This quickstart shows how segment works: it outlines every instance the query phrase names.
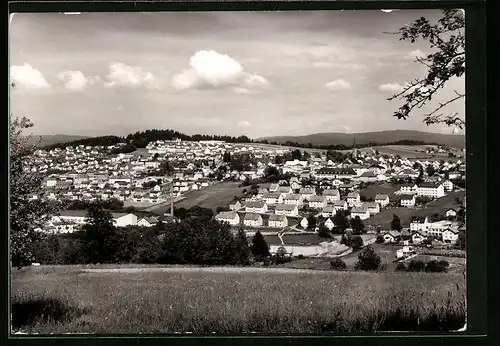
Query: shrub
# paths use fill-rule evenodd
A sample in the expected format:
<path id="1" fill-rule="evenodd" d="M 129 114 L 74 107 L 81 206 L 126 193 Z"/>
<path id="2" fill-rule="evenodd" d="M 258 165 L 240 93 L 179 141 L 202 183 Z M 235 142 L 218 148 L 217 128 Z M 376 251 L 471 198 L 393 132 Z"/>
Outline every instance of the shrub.
<path id="1" fill-rule="evenodd" d="M 297 256 L 297 258 L 302 260 L 303 259 L 305 258 L 304 255 L 300 254 Z"/>
<path id="2" fill-rule="evenodd" d="M 360 249 L 363 245 L 363 240 L 361 236 L 357 235 L 355 236 L 353 236 L 350 241 L 351 247 L 354 249 L 352 250 L 356 250 Z"/>
<path id="3" fill-rule="evenodd" d="M 331 269 L 336 270 L 345 270 L 346 268 L 346 264 L 343 260 L 339 258 L 336 258 L 330 261 L 330 263 Z"/>
<path id="4" fill-rule="evenodd" d="M 413 272 L 419 272 L 424 271 L 425 267 L 426 266 L 424 262 L 419 260 L 411 260 L 409 264 L 408 265 L 408 271 Z"/>
<path id="5" fill-rule="evenodd" d="M 378 235 L 377 235 L 376 239 L 376 243 L 379 243 L 380 244 L 385 242 L 384 237 L 380 234 Z"/>
<path id="6" fill-rule="evenodd" d="M 380 257 L 376 253 L 371 246 L 367 246 L 358 256 L 358 261 L 356 262 L 355 269 L 358 270 L 366 270 L 368 271 L 375 270 L 379 269 L 381 262 L 381 261 Z"/>
<path id="7" fill-rule="evenodd" d="M 448 262 L 443 260 L 441 261 L 431 260 L 425 266 L 425 271 L 428 272 L 446 272 L 446 270 L 449 266 L 449 264 Z"/>
<path id="8" fill-rule="evenodd" d="M 400 262 L 396 267 L 396 271 L 401 271 L 399 272 L 407 271 L 407 269 L 406 265 L 402 262 Z"/>

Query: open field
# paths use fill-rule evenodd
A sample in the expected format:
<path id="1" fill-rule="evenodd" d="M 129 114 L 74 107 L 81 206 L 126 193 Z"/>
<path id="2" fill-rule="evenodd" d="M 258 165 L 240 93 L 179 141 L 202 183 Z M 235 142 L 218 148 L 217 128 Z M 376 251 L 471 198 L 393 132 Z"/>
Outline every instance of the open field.
<path id="1" fill-rule="evenodd" d="M 389 227 L 389 226 L 394 214 L 400 218 L 403 227 L 409 227 L 412 216 L 430 216 L 436 213 L 443 215 L 450 208 L 455 208 L 459 207 L 455 200 L 456 196 L 462 200 L 466 192 L 462 191 L 456 191 L 448 194 L 448 195 L 430 202 L 423 208 L 418 209 L 401 207 L 382 209 L 381 212 L 364 221 L 364 225 L 380 225 L 383 227 Z"/>
<path id="2" fill-rule="evenodd" d="M 13 329 L 25 332 L 50 333 L 175 333 L 182 332 L 205 333 L 241 333 L 250 332 L 287 333 L 346 332 L 384 330 L 456 330 L 463 326 L 465 319 L 465 282 L 463 276 L 458 274 L 402 273 L 383 272 L 379 273 L 318 271 L 271 270 L 254 268 L 226 270 L 222 268 L 200 268 L 165 270 L 138 269 L 121 272 L 82 270 L 82 266 L 62 266 L 58 267 L 29 267 L 12 273 L 12 309 Z"/>
<path id="3" fill-rule="evenodd" d="M 393 194 L 400 189 L 401 184 L 393 184 L 385 182 L 383 183 L 375 183 L 365 188 L 360 191 L 360 195 L 368 199 L 375 199 L 376 194 L 387 194 L 391 201 L 400 199 L 397 195 Z"/>
<path id="4" fill-rule="evenodd" d="M 184 194 L 183 195 L 184 199 L 175 203 L 175 208 L 185 208 L 187 209 L 196 206 L 215 210 L 218 206 L 228 206 L 235 196 L 242 197 L 244 196 L 243 191 L 245 189 L 249 190 L 249 187 L 238 187 L 242 182 L 221 182 L 198 190 L 190 191 Z M 167 210 L 170 206 L 164 206 L 154 210 L 154 212 L 161 213 L 163 209 Z"/>
<path id="5" fill-rule="evenodd" d="M 385 155 L 398 155 L 405 158 L 412 159 L 439 160 L 443 159 L 448 161 L 449 160 L 456 161 L 459 159 L 455 157 L 449 157 L 447 153 L 437 153 L 431 154 L 425 153 L 425 149 L 432 148 L 437 149 L 437 146 L 431 145 L 417 145 L 413 146 L 405 145 L 389 145 L 385 146 L 377 146 L 369 148 L 362 148 L 358 150 L 361 152 L 366 152 L 370 153 L 373 151 L 371 149 L 377 150 L 380 154 Z M 462 155 L 465 153 L 458 151 L 453 152 L 457 155 Z"/>

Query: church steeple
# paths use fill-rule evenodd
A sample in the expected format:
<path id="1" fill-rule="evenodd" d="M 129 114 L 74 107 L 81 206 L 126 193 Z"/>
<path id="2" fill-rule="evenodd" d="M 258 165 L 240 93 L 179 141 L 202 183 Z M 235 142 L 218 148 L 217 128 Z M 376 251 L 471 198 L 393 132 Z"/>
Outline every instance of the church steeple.
<path id="1" fill-rule="evenodd" d="M 358 152 L 356 146 L 356 135 L 354 134 L 352 149 L 352 154 L 355 159 L 358 155 Z"/>

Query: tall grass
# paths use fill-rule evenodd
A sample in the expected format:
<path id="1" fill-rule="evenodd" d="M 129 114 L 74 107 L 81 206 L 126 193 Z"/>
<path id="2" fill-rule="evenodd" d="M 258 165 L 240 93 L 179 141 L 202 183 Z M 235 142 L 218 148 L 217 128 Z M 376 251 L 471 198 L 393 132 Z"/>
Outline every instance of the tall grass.
<path id="1" fill-rule="evenodd" d="M 239 273 L 148 272 L 128 273 L 70 273 L 63 269 L 62 272 L 34 271 L 14 276 L 12 281 L 14 327 L 25 332 L 50 333 L 83 332 L 88 333 L 246 333 L 250 332 L 279 333 L 362 332 L 395 330 L 404 331 L 420 331 L 455 330 L 463 327 L 465 320 L 465 281 L 459 274 L 330 272 L 292 273 L 253 272 Z M 46 307 L 53 310 L 52 315 L 46 311 L 43 318 L 25 318 L 21 308 L 34 302 L 46 302 Z M 50 318 L 61 315 L 65 318 Z M 60 301 L 59 306 L 52 299 Z"/>

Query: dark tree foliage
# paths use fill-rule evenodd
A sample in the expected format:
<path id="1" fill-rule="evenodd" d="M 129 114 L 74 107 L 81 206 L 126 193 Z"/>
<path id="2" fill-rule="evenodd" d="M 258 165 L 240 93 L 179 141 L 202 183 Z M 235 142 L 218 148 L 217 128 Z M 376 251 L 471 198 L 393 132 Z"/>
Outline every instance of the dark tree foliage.
<path id="1" fill-rule="evenodd" d="M 260 232 L 258 230 L 252 239 L 252 242 L 251 251 L 256 260 L 260 260 L 271 255 L 269 249 L 269 247 L 266 241 Z"/>
<path id="2" fill-rule="evenodd" d="M 235 244 L 236 248 L 235 252 L 236 260 L 236 264 L 245 266 L 250 264 L 250 258 L 251 252 L 246 235 L 243 229 L 239 228 L 236 237 Z"/>
<path id="3" fill-rule="evenodd" d="M 446 272 L 447 268 L 449 267 L 449 263 L 448 262 L 443 260 L 441 261 L 431 260 L 425 265 L 425 269 L 423 269 L 427 272 Z"/>
<path id="4" fill-rule="evenodd" d="M 385 242 L 384 237 L 380 234 L 378 235 L 377 235 L 376 239 L 376 243 L 379 243 L 380 244 Z"/>
<path id="5" fill-rule="evenodd" d="M 461 9 L 445 9 L 442 18 L 436 23 L 432 23 L 427 19 L 422 17 L 403 27 L 393 34 L 398 35 L 400 40 L 413 43 L 421 39 L 429 42 L 431 50 L 435 51 L 423 58 L 417 58 L 417 62 L 423 64 L 427 69 L 427 76 L 423 78 L 418 78 L 410 83 L 399 93 L 393 96 L 388 100 L 399 99 L 405 102 L 393 115 L 400 119 L 407 119 L 411 113 L 429 103 L 442 88 L 452 79 L 462 77 L 465 72 L 465 17 Z M 424 121 L 427 125 L 441 123 L 462 128 L 465 124 L 464 114 L 449 114 L 441 113 L 446 106 L 454 102 L 464 99 L 465 94 L 455 90 L 455 96 L 440 104 L 431 111 L 424 113 Z"/>
<path id="6" fill-rule="evenodd" d="M 115 262 L 118 245 L 116 241 L 116 229 L 113 224 L 113 220 L 110 212 L 104 210 L 100 203 L 90 204 L 87 210 L 86 224 L 82 227 L 85 234 L 84 240 L 85 242 L 85 255 L 86 263 L 106 263 Z"/>
<path id="7" fill-rule="evenodd" d="M 57 148 L 61 149 L 65 148 L 69 146 L 73 146 L 74 147 L 82 145 L 87 146 L 100 146 L 104 147 L 116 145 L 120 143 L 125 143 L 125 140 L 123 138 L 116 136 L 102 136 L 98 137 L 94 137 L 86 138 L 68 142 L 61 143 L 57 143 L 43 147 L 43 149 L 48 150 L 56 149 Z"/>
<path id="8" fill-rule="evenodd" d="M 336 258 L 330 261 L 330 265 L 331 269 L 336 270 L 346 270 L 346 264 L 343 260 L 339 258 Z"/>
<path id="9" fill-rule="evenodd" d="M 408 265 L 407 270 L 410 272 L 420 272 L 425 270 L 425 266 L 426 266 L 424 262 L 420 260 L 411 260 Z"/>
<path id="10" fill-rule="evenodd" d="M 379 269 L 381 264 L 381 260 L 378 254 L 374 250 L 371 246 L 367 246 L 358 256 L 358 261 L 356 262 L 355 269 L 358 270 L 371 271 Z"/>
<path id="11" fill-rule="evenodd" d="M 350 225 L 353 230 L 354 234 L 358 234 L 357 235 L 365 233 L 365 226 L 363 222 L 358 215 L 356 217 L 351 219 L 350 221 Z"/>
<path id="12" fill-rule="evenodd" d="M 347 216 L 348 215 L 347 211 L 344 211 L 340 210 L 334 215 L 332 220 L 336 227 L 336 231 L 339 233 L 344 233 L 345 231 L 349 226 L 350 225 L 349 220 Z"/>
<path id="13" fill-rule="evenodd" d="M 403 262 L 399 262 L 398 265 L 397 265 L 395 270 L 398 271 L 402 272 L 407 271 L 407 267 L 406 266 Z"/>
<path id="14" fill-rule="evenodd" d="M 10 255 L 11 265 L 18 268 L 31 264 L 34 258 L 32 251 L 31 251 L 33 244 L 40 240 L 40 234 L 36 228 L 42 228 L 51 215 L 61 208 L 59 205 L 45 201 L 40 198 L 36 200 L 30 200 L 31 194 L 43 195 L 42 181 L 43 177 L 25 170 L 28 156 L 35 150 L 35 147 L 31 147 L 27 144 L 30 137 L 25 135 L 24 131 L 32 127 L 34 125 L 28 118 L 11 118 L 10 129 L 10 146 L 9 150 L 10 164 L 10 202 L 9 207 L 10 225 Z"/>
<path id="15" fill-rule="evenodd" d="M 317 221 L 315 217 L 314 212 L 307 217 L 308 224 L 308 228 L 314 229 L 316 227 Z"/>
<path id="16" fill-rule="evenodd" d="M 395 214 L 393 214 L 393 218 L 391 222 L 391 230 L 401 231 L 402 227 L 400 217 Z"/>
<path id="17" fill-rule="evenodd" d="M 269 182 L 273 182 L 274 183 L 279 181 L 280 179 L 281 181 L 281 174 L 278 168 L 274 166 L 269 166 L 265 168 L 264 173 L 264 179 Z"/>
<path id="18" fill-rule="evenodd" d="M 332 234 L 332 232 L 323 224 L 322 223 L 319 227 L 318 234 L 320 237 L 325 238 L 330 238 Z"/>

